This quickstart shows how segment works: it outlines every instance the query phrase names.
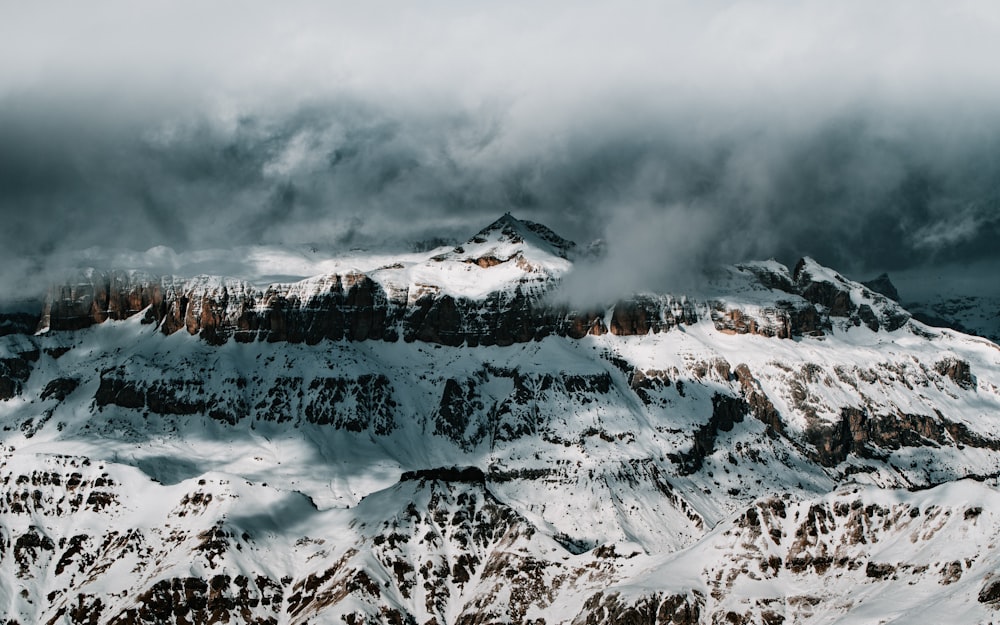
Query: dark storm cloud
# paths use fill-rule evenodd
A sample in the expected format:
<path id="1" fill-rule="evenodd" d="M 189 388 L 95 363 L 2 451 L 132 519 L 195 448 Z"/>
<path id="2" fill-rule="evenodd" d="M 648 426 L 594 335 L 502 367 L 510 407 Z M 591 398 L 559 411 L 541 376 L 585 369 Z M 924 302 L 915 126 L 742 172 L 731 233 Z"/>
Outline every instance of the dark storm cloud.
<path id="1" fill-rule="evenodd" d="M 551 4 L 541 8 L 516 3 L 490 9 L 436 2 L 419 9 L 382 2 L 363 12 L 336 5 L 304 4 L 297 11 L 223 3 L 191 20 L 192 5 L 105 3 L 95 9 L 66 4 L 59 24 L 39 10 L 26 9 L 7 21 L 15 26 L 0 41 L 0 241 L 5 283 L 27 280 L 47 266 L 72 263 L 76 249 L 91 261 L 119 250 L 232 248 L 243 244 L 312 245 L 332 251 L 355 247 L 403 247 L 419 239 L 466 237 L 504 211 L 546 224 L 581 243 L 600 236 L 608 241 L 608 257 L 580 282 L 609 285 L 602 297 L 633 289 L 679 289 L 708 264 L 774 256 L 788 263 L 805 254 L 855 275 L 994 259 L 1000 216 L 1000 87 L 992 64 L 1000 47 L 998 11 L 989 3 L 816 3 L 738 2 L 715 5 L 633 2 L 622 5 Z"/>

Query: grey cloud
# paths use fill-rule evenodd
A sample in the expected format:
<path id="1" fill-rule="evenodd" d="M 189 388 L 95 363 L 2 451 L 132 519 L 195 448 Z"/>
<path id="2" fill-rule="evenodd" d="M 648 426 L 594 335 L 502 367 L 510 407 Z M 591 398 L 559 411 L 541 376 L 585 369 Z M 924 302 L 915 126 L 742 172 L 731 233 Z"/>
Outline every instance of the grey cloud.
<path id="1" fill-rule="evenodd" d="M 855 276 L 994 259 L 1000 197 L 1000 85 L 993 67 L 1000 43 L 1000 16 L 992 3 L 823 3 L 733 2 L 714 5 L 634 1 L 623 4 L 505 4 L 501 9 L 438 1 L 419 9 L 387 3 L 366 12 L 317 2 L 293 12 L 267 4 L 223 4 L 191 21 L 192 4 L 154 5 L 149 16 L 129 2 L 84 9 L 70 2 L 60 24 L 30 6 L 13 17 L 14 36 L 0 38 L 0 249 L 4 284 L 32 282 L 30 275 L 77 257 L 89 262 L 160 246 L 189 250 L 260 244 L 317 246 L 330 252 L 351 247 L 406 247 L 411 241 L 464 238 L 504 211 L 543 223 L 580 242 L 605 237 L 609 256 L 595 271 L 612 291 L 680 289 L 707 264 L 773 256 L 787 263 L 806 253 Z M 45 27 L 52 36 L 36 39 L 15 34 Z"/>
<path id="2" fill-rule="evenodd" d="M 621 288 L 669 289 L 706 264 L 775 256 L 788 262 L 805 253 L 852 273 L 904 269 L 935 259 L 976 259 L 992 255 L 1000 196 L 1000 159 L 993 157 L 1000 119 L 985 115 L 960 128 L 961 147 L 921 128 L 938 122 L 936 117 L 906 120 L 906 132 L 885 133 L 880 118 L 854 113 L 791 131 L 779 120 L 760 117 L 724 133 L 699 133 L 695 114 L 597 128 L 585 116 L 556 138 L 511 147 L 504 117 L 486 125 L 466 111 L 418 115 L 366 102 L 328 102 L 269 116 L 247 114 L 228 127 L 203 117 L 179 125 L 141 118 L 119 126 L 66 113 L 41 115 L 23 111 L 0 113 L 1 208 L 8 225 L 0 235 L 5 253 L 22 256 L 98 246 L 141 250 L 164 244 L 181 250 L 260 244 L 316 244 L 333 251 L 347 247 L 405 246 L 407 241 L 438 237 L 462 238 L 507 209 L 584 241 L 603 236 L 609 243 L 610 273 L 633 276 Z M 64 133 L 58 125 L 85 130 Z"/>

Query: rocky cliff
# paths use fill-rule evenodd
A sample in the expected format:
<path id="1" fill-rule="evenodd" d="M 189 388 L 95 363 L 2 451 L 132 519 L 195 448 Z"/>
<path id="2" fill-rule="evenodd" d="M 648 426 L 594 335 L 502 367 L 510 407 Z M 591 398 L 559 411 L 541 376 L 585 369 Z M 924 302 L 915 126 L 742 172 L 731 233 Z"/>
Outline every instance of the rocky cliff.
<path id="1" fill-rule="evenodd" d="M 792 274 L 777 264 L 749 264 L 728 269 L 728 281 L 739 281 L 741 289 L 768 290 L 774 298 L 765 306 L 742 306 L 723 299 L 665 295 L 639 295 L 609 304 L 595 303 L 583 311 L 559 302 L 555 290 L 559 283 L 556 277 L 521 276 L 484 297 L 461 296 L 429 284 L 408 284 L 385 271 L 324 276 L 293 284 L 273 284 L 261 290 L 245 282 L 204 277 L 187 280 L 120 271 L 81 273 L 74 282 L 49 289 L 37 331 L 77 330 L 109 320 L 122 320 L 141 313 L 143 323 L 155 325 L 166 335 L 183 330 L 210 343 L 268 341 L 316 344 L 324 340 L 418 341 L 452 346 L 507 345 L 537 340 L 553 335 L 577 339 L 606 332 L 622 336 L 655 334 L 710 319 L 720 331 L 783 338 L 829 333 L 835 327 L 867 326 L 871 331 L 900 329 L 910 316 L 890 299 L 836 274 L 814 276 L 811 271 L 825 270 L 809 259 L 801 260 Z"/>

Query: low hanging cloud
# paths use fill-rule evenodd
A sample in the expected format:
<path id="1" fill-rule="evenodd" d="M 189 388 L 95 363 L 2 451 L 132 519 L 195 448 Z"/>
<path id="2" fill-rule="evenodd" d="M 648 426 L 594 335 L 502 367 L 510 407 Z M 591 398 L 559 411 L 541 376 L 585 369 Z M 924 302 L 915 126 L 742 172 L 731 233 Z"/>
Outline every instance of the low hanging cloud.
<path id="1" fill-rule="evenodd" d="M 605 261 L 586 270 L 608 288 L 603 298 L 634 290 L 681 290 L 711 264 L 771 257 L 790 263 L 806 253 L 857 277 L 996 258 L 1000 181 L 1000 83 L 993 66 L 1000 50 L 1000 13 L 992 3 L 731 3 L 634 2 L 610 5 L 510 3 L 497 8 L 440 1 L 418 7 L 380 2 L 365 11 L 311 2 L 292 10 L 265 3 L 216 4 L 189 18 L 195 4 L 106 2 L 94 8 L 66 2 L 59 24 L 31 6 L 10 17 L 11 36 L 0 39 L 0 287 L 27 290 L 53 267 L 142 257 L 151 269 L 175 270 L 192 251 L 256 245 L 306 246 L 333 254 L 356 247 L 406 249 L 420 239 L 462 240 L 507 210 L 583 243 L 602 237 L 608 245 Z"/>
<path id="2" fill-rule="evenodd" d="M 940 198 L 936 200 L 937 206 L 931 212 L 931 218 L 912 233 L 910 239 L 915 249 L 933 253 L 946 252 L 968 244 L 975 244 L 984 234 L 995 235 L 1000 217 L 1000 200 L 995 192 L 991 193 L 987 192 L 980 194 L 965 193 L 955 198 Z"/>

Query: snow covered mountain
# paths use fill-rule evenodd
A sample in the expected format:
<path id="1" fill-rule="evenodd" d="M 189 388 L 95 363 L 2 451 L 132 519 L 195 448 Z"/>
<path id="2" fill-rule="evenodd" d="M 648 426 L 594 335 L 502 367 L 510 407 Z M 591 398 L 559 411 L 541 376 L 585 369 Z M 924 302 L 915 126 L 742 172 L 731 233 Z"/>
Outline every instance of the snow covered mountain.
<path id="1" fill-rule="evenodd" d="M 908 306 L 915 316 L 933 325 L 952 328 L 960 331 L 990 339 L 995 342 L 1000 341 L 1000 298 L 987 295 L 957 295 L 937 297 L 929 301 L 912 303 Z"/>
<path id="2" fill-rule="evenodd" d="M 999 602 L 1000 348 L 987 340 L 921 324 L 895 302 L 806 258 L 790 269 L 771 260 L 722 268 L 694 293 L 647 293 L 579 309 L 553 296 L 573 265 L 575 246 L 544 227 L 506 215 L 459 246 L 400 256 L 329 260 L 326 273 L 300 282 L 265 285 L 216 277 L 177 278 L 130 271 L 87 271 L 51 289 L 37 318 L 12 322 L 0 342 L 0 609 L 8 623 L 314 623 L 457 624 L 990 622 Z"/>
<path id="3" fill-rule="evenodd" d="M 929 282 L 910 274 L 905 281 L 909 287 L 917 291 L 916 297 L 902 298 L 887 274 L 883 274 L 874 279 L 863 283 L 874 291 L 881 293 L 898 302 L 904 302 L 907 310 L 917 319 L 931 326 L 948 328 L 988 339 L 995 342 L 1000 341 L 1000 299 L 997 295 L 975 290 L 973 286 L 947 275 L 937 276 Z"/>

